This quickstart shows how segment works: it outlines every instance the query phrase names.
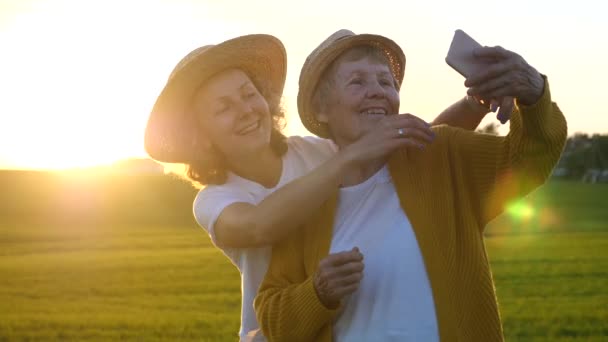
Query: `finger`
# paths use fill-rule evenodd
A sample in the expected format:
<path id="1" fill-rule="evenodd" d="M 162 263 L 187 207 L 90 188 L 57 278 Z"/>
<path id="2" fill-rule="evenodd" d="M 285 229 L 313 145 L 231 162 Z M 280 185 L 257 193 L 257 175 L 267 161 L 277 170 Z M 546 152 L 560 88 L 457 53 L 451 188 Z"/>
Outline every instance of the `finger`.
<path id="1" fill-rule="evenodd" d="M 504 74 L 495 78 L 489 79 L 486 81 L 470 88 L 467 90 L 467 94 L 471 96 L 487 97 L 487 94 L 495 89 L 507 86 L 509 84 L 509 80 Z"/>
<path id="2" fill-rule="evenodd" d="M 360 284 L 361 283 L 357 283 L 342 287 L 337 288 L 333 291 L 332 292 L 333 298 L 336 300 L 340 300 L 344 298 L 344 297 L 353 293 L 357 290 Z"/>
<path id="3" fill-rule="evenodd" d="M 431 123 L 427 122 L 421 118 L 417 116 L 410 113 L 405 113 L 404 116 L 407 120 L 408 118 L 410 122 L 414 122 L 420 127 L 426 127 L 430 128 L 432 126 Z"/>
<path id="4" fill-rule="evenodd" d="M 490 111 L 495 113 L 499 106 L 499 102 L 497 100 L 493 99 L 492 99 L 490 103 Z"/>
<path id="5" fill-rule="evenodd" d="M 350 274 L 336 279 L 334 283 L 336 288 L 349 286 L 351 285 L 360 283 L 363 277 L 363 272 L 358 272 L 356 273 Z"/>
<path id="6" fill-rule="evenodd" d="M 341 252 L 330 255 L 326 257 L 328 264 L 332 266 L 338 266 L 352 262 L 359 262 L 363 260 L 363 256 L 360 252 L 356 251 L 344 251 L 346 252 Z"/>
<path id="7" fill-rule="evenodd" d="M 435 134 L 431 128 L 430 124 L 412 115 L 413 116 L 408 117 L 404 117 L 403 119 L 393 122 L 393 133 L 392 137 L 409 138 L 413 137 L 413 138 L 427 142 L 431 142 L 434 140 Z"/>
<path id="8" fill-rule="evenodd" d="M 500 105 L 500 108 L 497 114 L 497 119 L 503 124 L 504 124 L 510 119 L 514 106 L 514 101 L 513 97 L 505 96 L 507 97 L 502 98 Z"/>
<path id="9" fill-rule="evenodd" d="M 400 134 L 398 129 L 397 132 L 397 137 L 400 138 L 417 140 L 423 144 L 428 144 L 432 143 L 435 138 L 435 131 L 428 129 L 421 129 L 417 127 L 415 128 L 402 128 L 401 131 L 404 134 Z"/>
<path id="10" fill-rule="evenodd" d="M 387 142 L 387 150 L 391 151 L 400 148 L 410 148 L 421 149 L 419 150 L 425 149 L 427 144 L 415 139 L 411 138 L 404 138 L 400 139 L 392 139 L 391 141 Z"/>
<path id="11" fill-rule="evenodd" d="M 506 59 L 512 56 L 513 52 L 507 50 L 500 46 L 496 46 L 492 47 L 484 46 L 485 47 L 474 48 L 473 54 L 476 58 L 485 59 L 495 60 L 500 61 L 498 60 Z"/>
<path id="12" fill-rule="evenodd" d="M 410 114 L 407 115 L 409 115 L 408 119 L 404 120 L 404 128 L 410 127 L 418 129 L 424 131 L 426 131 L 432 134 L 433 132 L 431 128 L 432 124 L 425 121 L 420 118 Z"/>
<path id="13" fill-rule="evenodd" d="M 333 275 L 340 277 L 346 276 L 348 275 L 362 272 L 364 269 L 364 263 L 362 262 L 352 262 L 338 266 L 335 266 L 332 271 Z"/>
<path id="14" fill-rule="evenodd" d="M 397 129 L 397 130 L 393 137 L 401 139 L 407 139 L 418 142 L 424 145 L 432 143 L 435 137 L 435 133 L 431 130 L 422 129 L 414 128 L 405 128 L 401 129 Z"/>
<path id="15" fill-rule="evenodd" d="M 483 97 L 490 98 L 502 98 L 509 97 L 514 98 L 514 85 L 509 83 L 510 84 L 505 84 L 505 86 L 494 89 L 485 93 Z"/>
<path id="16" fill-rule="evenodd" d="M 465 81 L 464 85 L 469 88 L 477 86 L 495 78 L 499 77 L 511 70 L 513 67 L 510 61 L 503 61 L 501 62 L 493 63 L 475 73 L 475 74 L 469 76 Z"/>
<path id="17" fill-rule="evenodd" d="M 349 267 L 345 267 L 326 269 L 319 271 L 319 277 L 320 283 L 324 283 L 326 288 L 335 288 L 341 286 L 345 286 L 350 284 L 355 281 L 359 281 L 363 273 L 363 265 L 362 263 L 358 265 L 352 265 Z"/>

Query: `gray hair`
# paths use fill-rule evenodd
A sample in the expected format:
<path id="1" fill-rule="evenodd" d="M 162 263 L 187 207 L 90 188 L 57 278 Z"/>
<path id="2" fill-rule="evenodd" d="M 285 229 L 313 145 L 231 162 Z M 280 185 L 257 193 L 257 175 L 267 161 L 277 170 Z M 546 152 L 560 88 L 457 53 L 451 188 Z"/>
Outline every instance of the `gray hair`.
<path id="1" fill-rule="evenodd" d="M 360 60 L 364 58 L 369 58 L 375 62 L 382 63 L 390 68 L 391 66 L 388 56 L 378 47 L 371 45 L 359 45 L 347 50 L 336 58 L 327 68 L 323 73 L 314 91 L 312 99 L 312 106 L 315 113 L 319 113 L 325 110 L 327 105 L 331 98 L 331 93 L 335 83 L 335 76 L 338 66 L 343 62 L 351 62 Z M 399 81 L 393 75 L 393 79 L 395 87 L 398 91 L 400 87 Z"/>

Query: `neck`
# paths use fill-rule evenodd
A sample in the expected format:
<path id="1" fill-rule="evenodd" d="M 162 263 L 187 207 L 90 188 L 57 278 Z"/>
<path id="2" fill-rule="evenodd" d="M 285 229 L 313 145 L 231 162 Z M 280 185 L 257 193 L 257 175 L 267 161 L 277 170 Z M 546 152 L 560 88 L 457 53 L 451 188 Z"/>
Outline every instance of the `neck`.
<path id="1" fill-rule="evenodd" d="M 282 173 L 282 158 L 273 151 L 269 145 L 259 153 L 254 153 L 247 156 L 241 156 L 235 161 L 229 162 L 229 167 L 231 171 L 241 177 L 257 183 L 267 188 L 272 188 L 278 184 Z"/>
<path id="2" fill-rule="evenodd" d="M 342 182 L 342 187 L 353 186 L 361 183 L 367 180 L 380 170 L 387 162 L 387 158 L 379 159 L 367 162 L 363 165 L 354 166 L 345 171 L 343 175 Z"/>

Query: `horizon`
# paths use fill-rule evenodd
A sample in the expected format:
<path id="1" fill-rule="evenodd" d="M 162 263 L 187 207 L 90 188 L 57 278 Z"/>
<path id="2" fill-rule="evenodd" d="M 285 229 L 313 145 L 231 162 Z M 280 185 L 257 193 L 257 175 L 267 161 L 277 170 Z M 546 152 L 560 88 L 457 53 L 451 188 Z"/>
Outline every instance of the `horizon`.
<path id="1" fill-rule="evenodd" d="M 608 117 L 601 104 L 603 80 L 607 78 L 608 47 L 597 43 L 595 38 L 608 33 L 608 28 L 601 11 L 592 9 L 599 4 L 586 0 L 573 5 L 550 2 L 511 1 L 507 7 L 504 3 L 473 0 L 455 3 L 446 1 L 417 1 L 395 4 L 389 1 L 373 1 L 285 3 L 278 0 L 256 2 L 176 1 L 159 0 L 142 4 L 138 1 L 11 0 L 0 0 L 0 43 L 5 48 L 0 57 L 0 120 L 0 169 L 27 170 L 57 170 L 102 166 L 133 158 L 148 158 L 143 148 L 143 133 L 148 114 L 174 65 L 191 50 L 206 44 L 214 44 L 243 34 L 266 33 L 274 35 L 284 43 L 288 57 L 287 81 L 283 96 L 287 122 L 285 133 L 289 135 L 310 135 L 300 122 L 295 103 L 299 70 L 307 54 L 335 30 L 347 28 L 357 33 L 372 33 L 387 36 L 401 45 L 407 56 L 406 74 L 401 93 L 401 112 L 409 112 L 430 121 L 443 109 L 465 94 L 464 79 L 444 63 L 444 58 L 455 29 L 461 28 L 483 45 L 500 45 L 520 54 L 550 80 L 552 96 L 568 118 L 569 133 L 608 134 Z M 497 120 L 489 113 L 479 127 Z M 503 134 L 507 129 L 504 125 L 499 131 Z"/>

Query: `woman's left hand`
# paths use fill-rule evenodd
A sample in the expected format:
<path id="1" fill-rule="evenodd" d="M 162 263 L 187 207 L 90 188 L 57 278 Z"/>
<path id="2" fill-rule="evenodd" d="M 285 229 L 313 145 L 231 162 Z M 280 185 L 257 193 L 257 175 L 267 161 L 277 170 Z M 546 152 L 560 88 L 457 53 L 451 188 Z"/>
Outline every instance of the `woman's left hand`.
<path id="1" fill-rule="evenodd" d="M 531 105 L 537 102 L 542 95 L 544 86 L 544 79 L 536 69 L 530 65 L 519 55 L 513 52 L 498 46 L 496 47 L 484 47 L 476 49 L 474 52 L 476 58 L 494 61 L 488 67 L 467 78 L 465 82 L 465 86 L 470 88 L 467 93 L 472 96 L 476 96 L 488 101 L 492 99 L 503 99 L 507 97 L 513 97 L 517 99 L 518 103 L 525 105 Z"/>

